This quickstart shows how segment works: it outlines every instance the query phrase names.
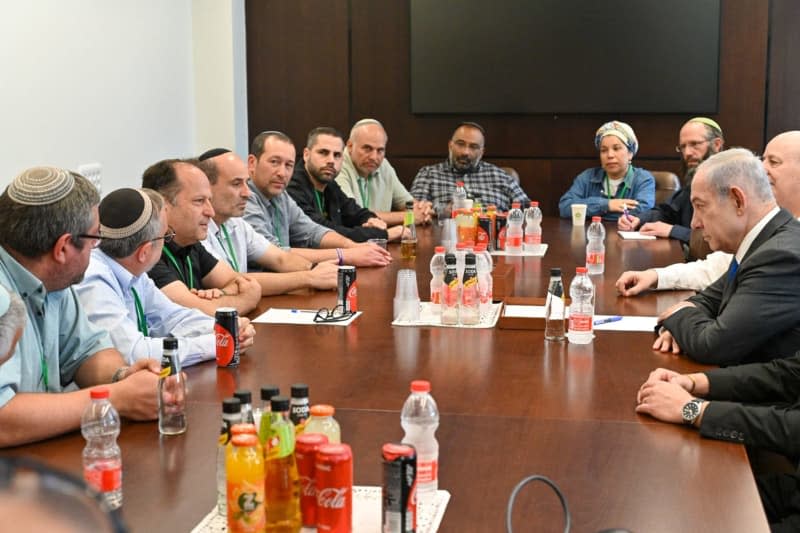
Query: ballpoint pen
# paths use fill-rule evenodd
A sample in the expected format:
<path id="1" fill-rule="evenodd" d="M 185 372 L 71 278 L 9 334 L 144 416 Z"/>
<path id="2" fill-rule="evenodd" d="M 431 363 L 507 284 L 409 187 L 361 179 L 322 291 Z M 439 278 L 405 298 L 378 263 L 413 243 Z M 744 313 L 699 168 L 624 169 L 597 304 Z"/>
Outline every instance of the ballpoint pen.
<path id="1" fill-rule="evenodd" d="M 622 206 L 623 208 L 623 214 L 629 222 L 631 221 L 631 217 L 628 210 L 626 202 L 625 204 L 624 202 Z"/>
<path id="2" fill-rule="evenodd" d="M 609 317 L 594 321 L 595 326 L 614 322 L 622 320 L 623 316 L 612 316 L 610 317 Z"/>

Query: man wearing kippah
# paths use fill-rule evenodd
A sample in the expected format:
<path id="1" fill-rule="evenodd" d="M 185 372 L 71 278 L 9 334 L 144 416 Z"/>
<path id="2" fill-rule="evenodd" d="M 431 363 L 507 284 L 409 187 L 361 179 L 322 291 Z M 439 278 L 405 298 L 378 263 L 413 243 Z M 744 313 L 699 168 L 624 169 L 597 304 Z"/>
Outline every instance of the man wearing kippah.
<path id="1" fill-rule="evenodd" d="M 72 285 L 82 280 L 93 247 L 100 242 L 97 208 L 99 194 L 84 177 L 63 169 L 48 167 L 33 167 L 18 175 L 0 196 L 0 283 L 20 296 L 27 308 L 28 319 L 13 355 L 0 369 L 0 446 L 18 445 L 51 437 L 80 427 L 81 414 L 90 401 L 87 387 L 108 383 L 112 402 L 122 416 L 139 420 L 151 420 L 157 417 L 157 383 L 160 366 L 156 360 L 141 360 L 128 367 L 120 353 L 113 348 L 109 335 L 89 322 Z M 81 390 L 66 392 L 66 387 L 76 384 Z"/>
<path id="2" fill-rule="evenodd" d="M 161 257 L 148 274 L 159 288 L 173 301 L 185 307 L 196 308 L 213 317 L 218 307 L 235 307 L 240 314 L 246 314 L 256 307 L 261 297 L 261 287 L 256 281 L 235 271 L 224 261 L 220 261 L 208 252 L 200 242 L 207 236 L 209 222 L 215 214 L 211 204 L 211 190 L 208 178 L 198 166 L 196 160 L 182 160 L 172 159 L 158 162 L 146 169 L 143 176 L 143 186 L 158 191 L 164 198 L 168 225 L 175 235 L 171 242 L 165 243 Z"/>
<path id="3" fill-rule="evenodd" d="M 202 242 L 203 246 L 218 259 L 226 261 L 237 272 L 246 273 L 260 284 L 264 296 L 284 293 L 303 288 L 332 289 L 337 286 L 338 267 L 329 261 L 315 264 L 296 253 L 285 251 L 257 232 L 242 216 L 251 193 L 248 183 L 249 179 L 247 166 L 239 156 L 226 149 L 218 148 L 203 153 L 198 159 L 211 184 L 214 216 L 209 222 L 208 235 Z M 269 271 L 248 273 L 248 263 Z"/>
<path id="4" fill-rule="evenodd" d="M 458 181 L 463 181 L 469 197 L 485 206 L 494 205 L 501 211 L 507 211 L 513 202 L 519 202 L 526 207 L 530 200 L 517 181 L 497 166 L 482 160 L 485 144 L 484 130 L 479 124 L 472 122 L 463 122 L 457 126 L 448 143 L 449 156 L 446 161 L 421 168 L 412 182 L 411 195 L 418 200 L 428 201 L 435 205 L 445 205 L 451 202 Z"/>
<path id="5" fill-rule="evenodd" d="M 197 310 L 180 306 L 166 297 L 146 274 L 161 257 L 164 242 L 172 240 L 172 233 L 168 231 L 162 196 L 154 191 L 125 188 L 110 192 L 99 205 L 100 231 L 103 237 L 98 249 L 93 250 L 85 279 L 75 287 L 90 321 L 108 332 L 116 348 L 132 363 L 140 359 L 161 359 L 163 337 L 172 336 L 178 339 L 179 358 L 183 367 L 215 357 L 216 349 L 213 318 Z M 240 347 L 246 348 L 252 345 L 255 331 L 247 318 L 239 317 Z"/>
<path id="6" fill-rule="evenodd" d="M 681 162 L 683 177 L 683 187 L 674 193 L 668 201 L 642 213 L 638 216 L 620 217 L 618 221 L 618 228 L 623 231 L 633 231 L 638 228 L 642 234 L 665 238 L 674 238 L 688 244 L 691 236 L 691 221 L 693 210 L 690 199 L 691 191 L 691 181 L 695 170 L 700 163 L 724 148 L 724 139 L 721 127 L 716 121 L 706 117 L 695 117 L 685 123 L 679 132 L 679 145 L 675 148 L 681 155 Z"/>

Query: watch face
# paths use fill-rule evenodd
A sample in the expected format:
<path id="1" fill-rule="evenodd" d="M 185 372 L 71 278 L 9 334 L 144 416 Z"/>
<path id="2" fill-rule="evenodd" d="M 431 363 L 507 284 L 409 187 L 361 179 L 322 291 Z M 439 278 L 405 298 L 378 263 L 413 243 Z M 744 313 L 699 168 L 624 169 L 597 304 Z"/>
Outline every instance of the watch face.
<path id="1" fill-rule="evenodd" d="M 692 423 L 695 419 L 699 415 L 700 407 L 699 403 L 694 401 L 690 401 L 683 406 L 682 410 L 682 414 L 683 420 L 687 423 Z"/>

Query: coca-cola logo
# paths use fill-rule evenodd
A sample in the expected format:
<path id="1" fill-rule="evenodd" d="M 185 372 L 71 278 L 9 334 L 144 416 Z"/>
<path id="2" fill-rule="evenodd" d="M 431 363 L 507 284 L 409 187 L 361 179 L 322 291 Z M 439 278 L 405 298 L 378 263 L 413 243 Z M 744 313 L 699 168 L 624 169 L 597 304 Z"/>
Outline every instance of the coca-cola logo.
<path id="1" fill-rule="evenodd" d="M 216 345 L 220 347 L 227 347 L 228 345 L 229 341 L 232 337 L 230 334 L 224 333 L 216 333 Z"/>
<path id="2" fill-rule="evenodd" d="M 302 497 L 315 497 L 316 493 L 314 481 L 312 478 L 305 476 L 300 476 L 301 492 Z"/>
<path id="3" fill-rule="evenodd" d="M 332 509 L 343 509 L 345 506 L 348 489 L 347 487 L 342 487 L 340 488 L 327 488 L 323 489 L 317 493 L 317 505 L 320 507 Z"/>

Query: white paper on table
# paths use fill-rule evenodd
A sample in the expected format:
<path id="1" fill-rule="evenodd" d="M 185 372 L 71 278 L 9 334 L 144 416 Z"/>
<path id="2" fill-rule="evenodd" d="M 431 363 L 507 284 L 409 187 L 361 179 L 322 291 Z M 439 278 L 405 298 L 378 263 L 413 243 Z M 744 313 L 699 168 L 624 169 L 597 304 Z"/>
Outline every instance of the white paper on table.
<path id="1" fill-rule="evenodd" d="M 593 325 L 594 331 L 620 331 L 653 332 L 657 321 L 657 316 L 622 316 L 621 320 L 597 325 Z M 616 315 L 595 315 L 593 319 L 596 322 Z"/>
<path id="2" fill-rule="evenodd" d="M 656 240 L 657 237 L 653 235 L 648 235 L 642 234 L 637 231 L 618 231 L 618 233 L 623 239 L 628 240 Z"/>
<path id="3" fill-rule="evenodd" d="M 358 311 L 351 317 L 346 320 L 327 322 L 315 322 L 314 319 L 318 311 L 316 310 L 271 308 L 251 321 L 254 323 L 277 324 L 314 325 L 348 326 L 363 313 Z"/>
<path id="4" fill-rule="evenodd" d="M 548 249 L 548 244 L 539 244 L 537 250 L 533 251 L 508 252 L 504 250 L 495 250 L 490 252 L 492 256 L 527 257 L 543 257 Z"/>
<path id="5" fill-rule="evenodd" d="M 544 319 L 546 312 L 546 306 L 522 305 L 510 305 L 506 304 L 503 315 L 505 317 L 522 318 L 537 318 Z M 569 315 L 569 308 L 565 307 L 564 311 L 566 319 Z"/>

